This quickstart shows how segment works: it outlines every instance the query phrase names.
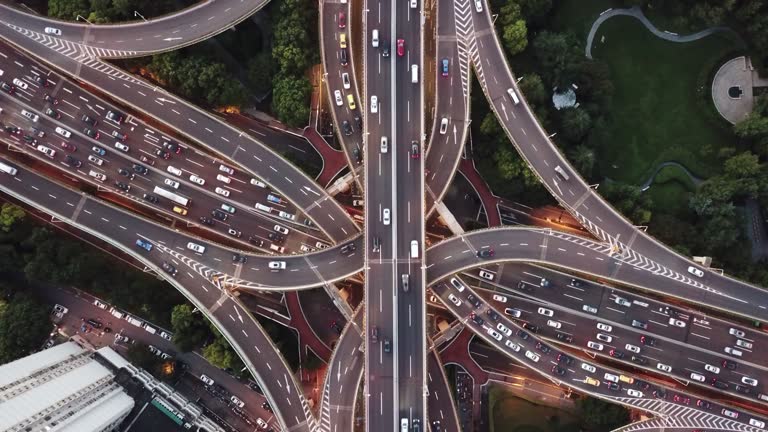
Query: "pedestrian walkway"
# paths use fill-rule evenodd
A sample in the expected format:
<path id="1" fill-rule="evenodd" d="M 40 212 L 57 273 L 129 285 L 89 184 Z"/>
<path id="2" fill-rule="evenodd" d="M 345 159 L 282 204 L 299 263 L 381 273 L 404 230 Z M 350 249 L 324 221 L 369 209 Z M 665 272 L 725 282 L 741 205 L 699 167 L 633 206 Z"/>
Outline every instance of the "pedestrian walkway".
<path id="1" fill-rule="evenodd" d="M 309 324 L 299 301 L 298 294 L 296 291 L 286 292 L 285 300 L 291 319 L 289 325 L 299 332 L 299 341 L 302 353 L 305 345 L 321 359 L 326 362 L 331 358 L 332 351 L 317 335 Z"/>
<path id="2" fill-rule="evenodd" d="M 472 186 L 480 198 L 486 213 L 489 227 L 496 227 L 501 226 L 501 219 L 498 208 L 500 197 L 493 194 L 488 185 L 477 170 L 472 159 L 466 158 L 461 158 L 459 165 L 459 171 L 467 180 Z"/>
<path id="3" fill-rule="evenodd" d="M 755 87 L 768 87 L 768 79 L 760 77 L 752 65 L 749 57 L 741 56 L 730 60 L 722 65 L 716 73 L 713 79 L 711 91 L 714 105 L 720 115 L 728 121 L 733 124 L 745 119 L 752 111 L 754 107 Z"/>
<path id="4" fill-rule="evenodd" d="M 302 134 L 312 145 L 321 156 L 323 160 L 323 167 L 322 171 L 316 180 L 323 188 L 328 187 L 336 176 L 347 166 L 347 162 L 343 152 L 332 148 L 313 126 L 306 126 L 303 131 Z"/>
<path id="5" fill-rule="evenodd" d="M 726 27 L 713 27 L 688 35 L 681 35 L 672 32 L 659 30 L 644 14 L 639 6 L 634 6 L 630 8 L 618 9 L 609 9 L 601 13 L 600 15 L 593 23 L 587 38 L 587 42 L 585 50 L 585 57 L 592 59 L 591 51 L 593 40 L 597 31 L 603 22 L 612 17 L 617 16 L 630 16 L 639 20 L 651 33 L 660 38 L 671 42 L 682 43 L 694 41 L 708 36 L 714 33 L 724 31 L 732 31 Z"/>

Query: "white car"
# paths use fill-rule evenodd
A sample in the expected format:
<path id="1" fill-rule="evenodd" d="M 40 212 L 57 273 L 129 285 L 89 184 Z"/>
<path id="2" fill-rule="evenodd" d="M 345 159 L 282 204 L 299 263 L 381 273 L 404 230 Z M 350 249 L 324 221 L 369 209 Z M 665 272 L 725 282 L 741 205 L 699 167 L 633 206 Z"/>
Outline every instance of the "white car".
<path id="1" fill-rule="evenodd" d="M 537 354 L 531 351 L 526 351 L 525 355 L 526 357 L 534 362 L 538 362 L 540 358 Z"/>
<path id="2" fill-rule="evenodd" d="M 476 0 L 474 1 L 475 9 L 478 13 L 482 13 L 483 12 L 483 8 L 482 1 L 480 0 Z"/>
<path id="3" fill-rule="evenodd" d="M 232 395 L 230 399 L 232 403 L 238 407 L 239 408 L 243 408 L 245 403 L 238 398 L 236 396 Z"/>
<path id="4" fill-rule="evenodd" d="M 225 172 L 230 175 L 233 175 L 234 173 L 234 169 L 225 165 L 221 164 L 219 168 L 220 171 Z"/>
<path id="5" fill-rule="evenodd" d="M 204 253 L 206 248 L 204 246 L 197 244 L 193 242 L 188 242 L 187 247 L 189 249 L 195 252 L 202 254 Z"/>
<path id="6" fill-rule="evenodd" d="M 206 385 L 210 385 L 209 386 L 214 384 L 214 380 L 204 374 L 203 373 L 200 377 L 200 380 L 204 382 Z"/>
<path id="7" fill-rule="evenodd" d="M 583 311 L 594 314 L 597 314 L 598 310 L 593 306 L 587 305 L 583 305 L 582 310 L 583 308 Z"/>
<path id="8" fill-rule="evenodd" d="M 561 324 L 559 321 L 549 320 L 547 322 L 547 326 L 552 327 L 556 329 L 560 329 L 561 328 Z"/>
<path id="9" fill-rule="evenodd" d="M 250 181 L 250 184 L 263 188 L 266 188 L 266 184 L 265 183 L 254 178 L 253 177 Z"/>
<path id="10" fill-rule="evenodd" d="M 479 273 L 479 277 L 491 281 L 493 281 L 494 277 L 494 274 L 484 270 L 480 270 Z"/>
<path id="11" fill-rule="evenodd" d="M 705 370 L 712 373 L 717 374 L 719 374 L 720 370 L 720 368 L 709 364 L 705 364 Z"/>
<path id="12" fill-rule="evenodd" d="M 450 281 L 451 285 L 453 285 L 459 292 L 463 292 L 465 288 L 463 284 L 456 278 L 451 278 Z"/>
<path id="13" fill-rule="evenodd" d="M 541 315 L 548 316 L 546 317 L 551 317 L 553 316 L 553 312 L 552 310 L 541 307 L 538 308 L 538 313 Z"/>
<path id="14" fill-rule="evenodd" d="M 502 335 L 497 332 L 493 329 L 492 328 L 488 328 L 487 331 L 488 335 L 489 335 L 498 341 L 501 341 L 502 339 Z"/>
<path id="15" fill-rule="evenodd" d="M 100 301 L 96 299 L 97 300 L 94 300 L 93 304 L 99 308 L 105 310 L 107 309 L 107 305 Z"/>
<path id="16" fill-rule="evenodd" d="M 595 373 L 596 371 L 596 367 L 590 364 L 586 363 L 582 363 L 581 366 L 582 369 L 590 373 Z"/>
<path id="17" fill-rule="evenodd" d="M 230 196 L 230 191 L 226 189 L 224 189 L 220 187 L 216 187 L 214 192 L 223 196 L 228 197 Z"/>
<path id="18" fill-rule="evenodd" d="M 381 139 L 380 145 L 380 149 L 381 153 L 387 153 L 388 151 L 388 140 L 387 136 L 382 136 Z"/>
<path id="19" fill-rule="evenodd" d="M 506 308 L 504 311 L 504 313 L 508 315 L 513 317 L 518 318 L 521 316 L 521 311 L 517 309 L 510 308 Z"/>
<path id="20" fill-rule="evenodd" d="M 171 179 L 164 179 L 164 184 L 169 186 L 175 189 L 178 189 L 180 183 Z"/>
<path id="21" fill-rule="evenodd" d="M 47 34 L 55 35 L 57 36 L 61 36 L 62 34 L 61 30 L 57 28 L 49 27 L 45 27 L 44 32 Z"/>
<path id="22" fill-rule="evenodd" d="M 686 327 L 686 323 L 680 320 L 678 320 L 674 318 L 669 318 L 668 324 L 673 326 L 682 328 Z"/>
<path id="23" fill-rule="evenodd" d="M 371 105 L 370 107 L 371 113 L 377 113 L 378 111 L 378 100 L 376 95 L 372 95 L 371 98 Z"/>
<path id="24" fill-rule="evenodd" d="M 449 299 L 451 302 L 457 306 L 459 306 L 462 304 L 461 300 L 456 297 L 455 295 L 451 294 L 449 294 Z"/>
<path id="25" fill-rule="evenodd" d="M 507 340 L 506 342 L 505 340 L 505 345 L 511 349 L 516 352 L 519 352 L 521 348 L 520 346 L 516 344 L 509 340 Z"/>
<path id="26" fill-rule="evenodd" d="M 270 261 L 268 265 L 269 269 L 285 269 L 286 267 L 286 262 L 284 261 Z"/>
<path id="27" fill-rule="evenodd" d="M 101 166 L 103 164 L 103 160 L 92 155 L 88 155 L 87 159 L 91 162 L 96 164 L 97 165 Z"/>
<path id="28" fill-rule="evenodd" d="M 204 185 L 205 184 L 205 180 L 202 178 L 196 175 L 190 175 L 189 180 L 195 183 L 200 185 Z"/>
<path id="29" fill-rule="evenodd" d="M 124 152 L 128 152 L 129 150 L 129 146 L 119 142 L 116 142 L 114 146 L 118 149 Z"/>
<path id="30" fill-rule="evenodd" d="M 631 307 L 632 303 L 626 299 L 617 296 L 614 300 L 615 303 L 621 306 L 627 307 Z"/>
<path id="31" fill-rule="evenodd" d="M 414 9 L 418 7 L 418 3 L 417 0 L 410 0 L 410 8 L 414 8 Z"/>
<path id="32" fill-rule="evenodd" d="M 28 84 L 20 79 L 18 78 L 14 78 L 12 82 L 13 82 L 13 84 L 22 89 L 26 89 L 25 90 L 28 88 Z"/>
<path id="33" fill-rule="evenodd" d="M 502 333 L 508 337 L 512 335 L 512 330 L 507 327 L 502 323 L 498 323 L 497 325 L 497 329 Z"/>
<path id="34" fill-rule="evenodd" d="M 721 413 L 726 416 L 734 419 L 738 418 L 739 413 L 726 409 L 722 409 Z"/>
<path id="35" fill-rule="evenodd" d="M 173 166 L 169 166 L 171 165 L 167 166 L 167 170 L 168 172 L 177 176 L 181 176 L 183 174 L 181 170 Z"/>
<path id="36" fill-rule="evenodd" d="M 672 367 L 668 365 L 661 363 L 657 363 L 657 369 L 669 373 L 672 371 Z"/>
<path id="37" fill-rule="evenodd" d="M 640 347 L 630 344 L 626 344 L 625 347 L 628 351 L 635 353 L 640 353 Z"/>
<path id="38" fill-rule="evenodd" d="M 741 339 L 737 339 L 736 344 L 737 346 L 748 349 L 752 349 L 753 345 L 752 343 Z"/>
<path id="39" fill-rule="evenodd" d="M 334 93 L 335 101 L 337 106 L 343 106 L 343 100 L 342 95 L 340 90 L 335 90 Z"/>
<path id="40" fill-rule="evenodd" d="M 744 376 L 743 378 L 742 376 L 741 382 L 744 384 L 749 385 L 754 387 L 758 385 L 758 380 L 757 380 L 753 378 Z"/>
<path id="41" fill-rule="evenodd" d="M 689 266 L 688 268 L 688 272 L 698 277 L 702 277 L 704 276 L 704 272 L 701 270 L 693 266 Z"/>
<path id="42" fill-rule="evenodd" d="M 610 343 L 612 342 L 612 336 L 610 335 L 605 334 L 601 333 L 598 333 L 596 336 L 597 339 L 603 342 Z"/>
<path id="43" fill-rule="evenodd" d="M 734 328 L 730 328 L 729 330 L 729 334 L 737 337 L 738 338 L 744 338 L 745 336 L 745 332 L 741 330 Z"/>
<path id="44" fill-rule="evenodd" d="M 612 332 L 612 326 L 602 323 L 597 323 L 597 329 L 607 332 Z"/>
<path id="45" fill-rule="evenodd" d="M 390 225 L 391 220 L 390 219 L 390 210 L 389 208 L 385 208 L 384 210 L 383 208 L 383 213 L 382 218 L 384 226 L 385 225 Z"/>
<path id="46" fill-rule="evenodd" d="M 342 74 L 342 81 L 344 89 L 350 89 L 351 85 L 350 84 L 349 74 L 345 72 L 345 73 Z"/>
<path id="47" fill-rule="evenodd" d="M 34 122 L 36 122 L 39 120 L 39 116 L 38 115 L 28 111 L 22 109 L 21 112 L 22 115 L 30 120 Z"/>
<path id="48" fill-rule="evenodd" d="M 228 184 L 231 183 L 231 179 L 229 177 L 219 174 L 217 174 L 217 180 Z"/>
<path id="49" fill-rule="evenodd" d="M 36 149 L 51 158 L 55 156 L 55 150 L 49 148 L 43 145 L 38 145 Z"/>
<path id="50" fill-rule="evenodd" d="M 443 117 L 441 120 L 440 128 L 439 133 L 444 135 L 445 134 L 446 134 L 448 127 L 448 118 Z"/>
<path id="51" fill-rule="evenodd" d="M 637 390 L 632 389 L 628 389 L 627 391 L 628 395 L 634 397 L 641 398 L 645 395 L 643 393 Z"/>
<path id="52" fill-rule="evenodd" d="M 588 347 L 595 350 L 600 351 L 604 350 L 603 349 L 603 345 L 599 343 L 591 341 L 588 341 L 587 344 Z"/>
<path id="53" fill-rule="evenodd" d="M 171 341 L 172 339 L 172 335 L 164 331 L 161 331 L 159 335 L 160 335 L 160 337 L 166 340 Z"/>
<path id="54" fill-rule="evenodd" d="M 286 235 L 290 232 L 289 231 L 287 228 L 280 225 L 275 225 L 273 229 L 277 232 L 282 234 Z"/>
<path id="55" fill-rule="evenodd" d="M 753 426 L 763 429 L 765 428 L 765 422 L 755 419 L 750 419 L 749 422 L 750 425 Z"/>
<path id="56" fill-rule="evenodd" d="M 503 303 L 506 303 L 508 299 L 507 298 L 506 296 L 496 294 L 492 296 L 493 300 Z"/>

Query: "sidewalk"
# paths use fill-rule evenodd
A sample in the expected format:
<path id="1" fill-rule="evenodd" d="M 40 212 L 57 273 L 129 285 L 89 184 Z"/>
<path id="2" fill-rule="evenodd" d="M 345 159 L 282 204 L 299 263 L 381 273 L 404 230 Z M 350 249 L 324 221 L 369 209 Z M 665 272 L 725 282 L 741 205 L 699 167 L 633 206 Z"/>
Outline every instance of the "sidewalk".
<path id="1" fill-rule="evenodd" d="M 310 143 L 321 156 L 324 162 L 322 171 L 316 180 L 323 188 L 328 187 L 332 181 L 347 165 L 346 158 L 342 152 L 331 147 L 313 126 L 306 126 L 303 131 L 302 134 Z"/>
<path id="2" fill-rule="evenodd" d="M 326 362 L 331 358 L 332 351 L 324 342 L 320 340 L 314 331 L 309 325 L 304 314 L 301 306 L 299 302 L 298 294 L 294 291 L 285 293 L 285 300 L 291 319 L 289 325 L 298 331 L 299 335 L 299 342 L 303 352 L 304 345 L 311 350 L 321 359 Z"/>
<path id="3" fill-rule="evenodd" d="M 480 198 L 486 213 L 489 227 L 496 227 L 501 226 L 501 218 L 498 209 L 499 197 L 493 194 L 488 185 L 476 169 L 472 160 L 468 158 L 461 158 L 458 168 L 460 172 L 474 188 Z"/>

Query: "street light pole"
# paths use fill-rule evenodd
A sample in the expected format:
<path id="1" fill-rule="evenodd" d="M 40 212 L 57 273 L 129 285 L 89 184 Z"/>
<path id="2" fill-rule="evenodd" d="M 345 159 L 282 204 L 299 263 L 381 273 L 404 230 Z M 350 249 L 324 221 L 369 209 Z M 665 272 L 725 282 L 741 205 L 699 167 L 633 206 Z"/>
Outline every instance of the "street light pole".
<path id="1" fill-rule="evenodd" d="M 142 20 L 146 22 L 147 20 L 146 18 L 137 11 L 134 11 L 134 15 L 135 17 L 137 16 L 141 18 Z"/>
<path id="2" fill-rule="evenodd" d="M 91 25 L 93 25 L 93 23 L 92 23 L 87 19 L 78 14 L 76 18 L 76 21 L 81 19 Z"/>

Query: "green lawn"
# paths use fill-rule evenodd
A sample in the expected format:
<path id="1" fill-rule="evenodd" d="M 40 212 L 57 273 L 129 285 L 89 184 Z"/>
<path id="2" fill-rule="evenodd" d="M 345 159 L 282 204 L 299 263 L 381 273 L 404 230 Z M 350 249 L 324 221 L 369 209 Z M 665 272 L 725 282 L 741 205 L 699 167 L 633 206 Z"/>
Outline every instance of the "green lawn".
<path id="1" fill-rule="evenodd" d="M 555 31 L 573 31 L 580 39 L 585 41 L 593 22 L 599 17 L 600 13 L 610 8 L 616 8 L 621 7 L 621 2 L 614 0 L 563 0 L 554 3 L 551 25 L 548 27 Z"/>
<path id="2" fill-rule="evenodd" d="M 664 161 L 678 161 L 699 177 L 706 178 L 721 171 L 716 156 L 718 148 L 736 145 L 734 137 L 725 124 L 712 116 L 711 109 L 707 102 L 710 92 L 708 77 L 719 60 L 738 47 L 737 42 L 724 35 L 714 35 L 691 43 L 675 43 L 662 40 L 652 35 L 635 18 L 618 16 L 605 21 L 596 35 L 593 56 L 606 62 L 610 68 L 615 89 L 612 112 L 607 116 L 607 129 L 595 139 L 599 175 L 637 185 L 649 175 L 657 164 Z M 606 42 L 599 43 L 603 36 Z"/>
<path id="3" fill-rule="evenodd" d="M 490 405 L 490 432 L 576 432 L 580 430 L 577 417 L 570 413 L 546 406 L 534 404 L 524 399 L 517 398 L 502 385 L 494 385 L 490 390 L 489 401 Z"/>

